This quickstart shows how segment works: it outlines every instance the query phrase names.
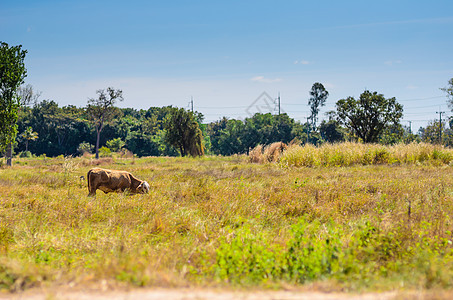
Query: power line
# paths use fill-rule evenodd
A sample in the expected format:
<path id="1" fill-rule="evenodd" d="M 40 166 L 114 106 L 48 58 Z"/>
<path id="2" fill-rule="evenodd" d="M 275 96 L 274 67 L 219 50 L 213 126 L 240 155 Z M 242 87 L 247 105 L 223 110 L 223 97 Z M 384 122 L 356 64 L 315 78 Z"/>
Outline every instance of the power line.
<path id="1" fill-rule="evenodd" d="M 436 96 L 434 97 L 420 98 L 406 99 L 398 100 L 397 98 L 397 102 L 417 101 L 429 100 L 441 98 L 443 98 L 446 96 Z M 306 105 L 308 104 L 302 103 L 285 103 L 285 105 Z M 329 100 L 326 104 L 334 104 L 336 103 L 331 103 Z"/>
<path id="2" fill-rule="evenodd" d="M 212 107 L 206 107 L 200 106 L 197 108 L 204 109 L 220 109 L 235 108 L 247 108 L 250 106 L 234 106 L 218 107 L 220 106 Z"/>
<path id="3" fill-rule="evenodd" d="M 436 97 L 421 98 L 411 99 L 407 99 L 399 100 L 397 99 L 398 102 L 411 101 L 419 101 L 428 100 L 440 98 L 444 98 L 446 96 L 434 96 Z"/>
<path id="4" fill-rule="evenodd" d="M 437 107 L 440 105 L 438 104 L 434 104 L 432 105 L 424 106 L 412 107 L 408 107 L 408 109 L 412 109 L 425 108 L 433 107 Z"/>
<path id="5" fill-rule="evenodd" d="M 445 112 L 439 111 L 440 112 L 435 112 L 439 114 L 439 142 L 441 145 L 442 141 L 442 114 L 445 114 Z"/>

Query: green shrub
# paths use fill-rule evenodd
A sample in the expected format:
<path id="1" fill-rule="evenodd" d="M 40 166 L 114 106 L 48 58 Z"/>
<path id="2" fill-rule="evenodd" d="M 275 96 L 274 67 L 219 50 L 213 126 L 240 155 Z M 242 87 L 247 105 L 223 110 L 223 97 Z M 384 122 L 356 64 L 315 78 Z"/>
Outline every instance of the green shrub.
<path id="1" fill-rule="evenodd" d="M 92 153 L 94 149 L 94 146 L 87 142 L 81 142 L 77 148 L 77 152 L 83 155 L 85 153 Z"/>
<path id="2" fill-rule="evenodd" d="M 117 138 L 110 140 L 106 142 L 107 147 L 111 150 L 111 151 L 116 152 L 120 151 L 125 145 L 125 142 L 120 139 L 122 138 Z"/>
<path id="3" fill-rule="evenodd" d="M 216 260 L 214 270 L 217 277 L 223 280 L 227 280 L 234 283 L 240 283 L 253 282 L 257 283 L 268 280 L 281 278 L 282 266 L 284 257 L 280 246 L 275 244 L 269 244 L 263 234 L 254 234 L 247 225 L 234 232 L 234 237 L 230 240 L 224 238 L 221 243 L 216 252 Z"/>
<path id="4" fill-rule="evenodd" d="M 436 149 L 434 149 L 432 154 L 432 158 L 435 160 L 440 160 L 442 163 L 447 164 L 448 164 L 453 161 L 453 153 L 440 150 Z"/>
<path id="5" fill-rule="evenodd" d="M 104 147 L 99 148 L 99 153 L 100 157 L 111 157 L 112 155 L 112 153 L 110 149 L 106 147 L 102 146 Z"/>
<path id="6" fill-rule="evenodd" d="M 32 153 L 29 151 L 22 151 L 24 152 L 20 152 L 19 157 L 24 158 L 30 158 L 32 157 Z"/>
<path id="7" fill-rule="evenodd" d="M 285 255 L 285 264 L 283 267 L 285 270 L 285 277 L 291 281 L 299 283 L 303 283 L 307 281 L 311 281 L 331 275 L 338 271 L 339 267 L 339 258 L 341 250 L 341 244 L 339 232 L 335 230 L 330 226 L 323 226 L 317 221 L 310 224 L 304 220 L 302 220 L 292 228 L 293 238 L 288 242 L 288 246 Z"/>

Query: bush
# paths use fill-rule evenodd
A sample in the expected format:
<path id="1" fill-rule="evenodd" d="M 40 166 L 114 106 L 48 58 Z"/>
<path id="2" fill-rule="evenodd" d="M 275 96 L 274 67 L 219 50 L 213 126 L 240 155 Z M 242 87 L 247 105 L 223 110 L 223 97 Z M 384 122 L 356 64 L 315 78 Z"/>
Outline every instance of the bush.
<path id="1" fill-rule="evenodd" d="M 223 239 L 219 247 L 216 252 L 216 262 L 214 267 L 214 271 L 217 277 L 223 280 L 227 280 L 236 283 L 255 282 L 255 283 L 273 279 L 275 280 L 281 278 L 281 274 L 284 257 L 282 249 L 279 245 L 268 243 L 264 234 L 252 232 L 249 226 L 245 226 L 234 232 L 234 236 L 231 240 Z"/>
<path id="2" fill-rule="evenodd" d="M 87 142 L 81 142 L 77 148 L 77 150 L 82 156 L 85 153 L 92 153 L 93 149 L 94 151 L 94 146 Z"/>
<path id="3" fill-rule="evenodd" d="M 111 140 L 110 140 L 106 142 L 107 147 L 112 151 L 114 152 L 118 152 L 125 146 L 125 142 L 120 139 L 122 138 L 116 138 Z"/>
<path id="4" fill-rule="evenodd" d="M 99 149 L 99 153 L 100 157 L 109 157 L 113 154 L 111 154 L 111 150 L 108 148 L 104 146 Z"/>
<path id="5" fill-rule="evenodd" d="M 342 245 L 339 233 L 334 231 L 336 226 L 329 226 L 329 224 L 322 224 L 316 221 L 311 224 L 302 219 L 300 222 L 293 227 L 293 238 L 289 241 L 286 253 L 286 264 L 284 267 L 287 279 L 300 283 L 314 280 L 336 273 L 340 268 L 340 264 L 339 257 L 342 249 Z"/>
<path id="6" fill-rule="evenodd" d="M 24 152 L 20 152 L 19 157 L 24 158 L 30 158 L 32 157 L 32 153 L 29 151 L 22 151 Z"/>

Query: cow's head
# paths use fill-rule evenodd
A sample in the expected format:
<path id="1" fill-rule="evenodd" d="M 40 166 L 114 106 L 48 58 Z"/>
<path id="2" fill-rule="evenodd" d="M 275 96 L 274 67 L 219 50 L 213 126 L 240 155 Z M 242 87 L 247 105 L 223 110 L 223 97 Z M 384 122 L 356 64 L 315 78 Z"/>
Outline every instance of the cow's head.
<path id="1" fill-rule="evenodd" d="M 138 192 L 141 193 L 145 194 L 149 192 L 150 188 L 150 185 L 145 181 L 143 181 L 137 188 Z"/>

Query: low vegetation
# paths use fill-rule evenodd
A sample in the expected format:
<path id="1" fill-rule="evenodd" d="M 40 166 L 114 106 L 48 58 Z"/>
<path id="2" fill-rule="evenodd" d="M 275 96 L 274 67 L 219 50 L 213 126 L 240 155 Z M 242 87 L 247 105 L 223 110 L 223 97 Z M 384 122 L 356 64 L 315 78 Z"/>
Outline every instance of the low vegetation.
<path id="1" fill-rule="evenodd" d="M 424 143 L 399 144 L 392 146 L 386 146 L 374 144 L 342 143 L 337 144 L 324 144 L 320 147 L 316 147 L 312 145 L 293 145 L 280 156 L 280 165 L 290 167 L 342 167 L 356 165 L 375 165 L 388 164 L 392 165 L 409 164 L 418 164 L 447 165 L 453 161 L 453 150 L 439 145 L 428 144 Z"/>
<path id="2" fill-rule="evenodd" d="M 88 156 L 76 158 L 17 158 L 13 167 L 0 169 L 0 289 L 16 291 L 38 286 L 105 284 L 109 286 L 185 286 L 258 287 L 273 288 L 311 284 L 319 289 L 355 291 L 373 290 L 453 289 L 453 182 L 450 150 L 424 144 L 388 147 L 353 144 L 343 144 L 318 147 L 289 146 L 278 162 L 252 163 L 247 156 L 183 158 L 153 157 L 141 158 L 109 157 L 96 160 Z M 99 192 L 96 198 L 87 197 L 86 181 L 82 178 L 92 166 L 126 170 L 152 184 L 148 195 L 106 194 Z"/>

